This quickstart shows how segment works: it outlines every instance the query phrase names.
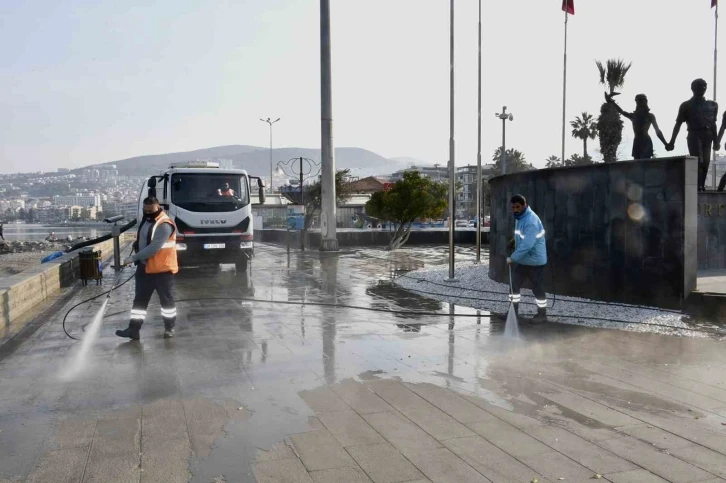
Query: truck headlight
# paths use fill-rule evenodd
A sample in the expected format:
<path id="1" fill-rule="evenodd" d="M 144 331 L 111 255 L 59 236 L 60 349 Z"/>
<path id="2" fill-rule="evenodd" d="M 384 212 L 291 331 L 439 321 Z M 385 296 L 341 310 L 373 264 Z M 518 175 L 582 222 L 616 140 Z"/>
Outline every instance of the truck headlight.
<path id="1" fill-rule="evenodd" d="M 253 247 L 253 242 L 241 242 L 240 245 L 240 249 L 252 249 Z"/>
<path id="2" fill-rule="evenodd" d="M 183 251 L 187 249 L 187 245 L 184 243 L 177 243 L 176 246 L 176 250 L 179 251 Z"/>

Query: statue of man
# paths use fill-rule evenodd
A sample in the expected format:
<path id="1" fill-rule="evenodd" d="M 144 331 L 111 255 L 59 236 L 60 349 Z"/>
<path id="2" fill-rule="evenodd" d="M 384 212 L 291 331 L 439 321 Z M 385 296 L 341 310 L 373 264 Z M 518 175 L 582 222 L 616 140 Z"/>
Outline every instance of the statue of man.
<path id="1" fill-rule="evenodd" d="M 712 149 L 719 150 L 718 144 L 714 145 L 718 138 L 716 129 L 718 105 L 715 101 L 706 100 L 705 95 L 707 88 L 707 82 L 702 79 L 695 79 L 690 86 L 694 96 L 681 104 L 671 140 L 666 147 L 667 151 L 672 151 L 681 126 L 685 122 L 688 128 L 687 142 L 690 156 L 698 157 L 699 168 L 698 191 L 705 191 L 705 181 L 711 158 Z"/>
<path id="2" fill-rule="evenodd" d="M 655 116 L 650 111 L 648 104 L 648 100 L 646 94 L 640 94 L 635 97 L 636 107 L 635 111 L 631 113 L 626 112 L 613 100 L 611 95 L 605 94 L 607 102 L 613 104 L 620 114 L 629 119 L 632 123 L 634 134 L 634 139 L 632 151 L 632 155 L 633 159 L 651 159 L 654 155 L 653 143 L 649 133 L 651 125 L 654 127 L 656 134 L 666 148 L 668 144 L 658 125 Z"/>

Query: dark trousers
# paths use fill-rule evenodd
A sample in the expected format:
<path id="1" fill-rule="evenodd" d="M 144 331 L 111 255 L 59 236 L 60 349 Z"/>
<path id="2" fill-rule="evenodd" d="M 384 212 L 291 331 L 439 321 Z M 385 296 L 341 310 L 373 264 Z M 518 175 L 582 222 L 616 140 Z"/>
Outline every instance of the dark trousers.
<path id="1" fill-rule="evenodd" d="M 154 292 L 158 294 L 161 306 L 161 312 L 165 327 L 168 329 L 174 328 L 176 319 L 176 309 L 173 295 L 174 277 L 173 273 L 146 274 L 144 265 L 139 265 L 136 272 L 135 279 L 136 283 L 135 292 L 135 296 L 132 308 L 130 321 L 132 325 L 141 326 L 145 319 L 149 302 Z"/>
<path id="2" fill-rule="evenodd" d="M 523 284 L 526 280 L 529 280 L 536 300 L 538 311 L 546 310 L 547 304 L 546 294 L 544 288 L 544 273 L 545 265 L 539 266 L 533 266 L 516 264 L 512 264 L 512 287 L 513 295 L 510 296 L 513 303 L 519 304 L 521 300 L 521 296 L 520 292 Z"/>
<path id="3" fill-rule="evenodd" d="M 701 190 L 705 189 L 705 182 L 710 163 L 712 146 L 714 141 L 712 135 L 707 132 L 696 131 L 696 132 L 688 132 L 687 140 L 689 155 L 698 157 L 698 189 Z"/>

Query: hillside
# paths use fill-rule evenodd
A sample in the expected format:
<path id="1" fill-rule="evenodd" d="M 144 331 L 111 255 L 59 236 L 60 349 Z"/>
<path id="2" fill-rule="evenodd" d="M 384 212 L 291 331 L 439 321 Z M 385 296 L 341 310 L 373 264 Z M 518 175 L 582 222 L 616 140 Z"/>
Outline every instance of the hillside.
<path id="1" fill-rule="evenodd" d="M 193 151 L 155 155 L 147 155 L 109 162 L 102 164 L 115 164 L 121 175 L 148 175 L 157 173 L 167 168 L 171 162 L 189 161 L 199 159 L 212 160 L 231 160 L 234 167 L 245 169 L 251 174 L 269 178 L 270 166 L 270 152 L 268 148 L 242 145 L 231 145 L 201 149 Z M 335 149 L 336 169 L 351 169 L 353 176 L 366 176 L 388 174 L 407 167 L 407 163 L 386 158 L 365 149 L 341 147 Z M 276 168 L 277 161 L 287 161 L 292 158 L 301 157 L 310 158 L 320 163 L 320 150 L 304 148 L 278 148 L 273 150 L 273 164 Z"/>

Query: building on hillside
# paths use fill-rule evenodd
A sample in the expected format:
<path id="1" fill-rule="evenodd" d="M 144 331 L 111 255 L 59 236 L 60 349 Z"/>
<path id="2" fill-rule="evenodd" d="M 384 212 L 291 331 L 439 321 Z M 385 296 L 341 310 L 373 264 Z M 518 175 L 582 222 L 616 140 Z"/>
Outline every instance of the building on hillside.
<path id="1" fill-rule="evenodd" d="M 353 193 L 362 194 L 370 194 L 388 189 L 391 184 L 381 178 L 372 176 L 352 182 L 351 185 L 351 189 Z"/>
<path id="2" fill-rule="evenodd" d="M 431 166 L 421 166 L 419 167 L 415 166 L 402 170 L 396 172 L 391 175 L 391 181 L 394 182 L 401 180 L 405 172 L 416 171 L 423 177 L 438 181 L 447 181 L 449 178 L 448 168 L 444 165 L 437 165 L 439 164 Z"/>
<path id="3" fill-rule="evenodd" d="M 100 194 L 92 193 L 85 194 L 83 193 L 76 193 L 75 195 L 67 196 L 63 196 L 57 195 L 53 197 L 53 203 L 57 206 L 76 206 L 97 207 L 101 207 L 101 198 Z"/>
<path id="4" fill-rule="evenodd" d="M 456 197 L 457 201 L 456 206 L 457 217 L 461 217 L 476 218 L 476 194 L 477 184 L 476 179 L 477 169 L 477 165 L 458 166 L 456 170 L 457 182 L 459 186 Z M 482 206 L 485 212 L 487 211 L 487 200 L 484 196 L 488 191 L 484 185 L 494 174 L 494 164 L 482 165 L 482 188 L 483 193 Z"/>

